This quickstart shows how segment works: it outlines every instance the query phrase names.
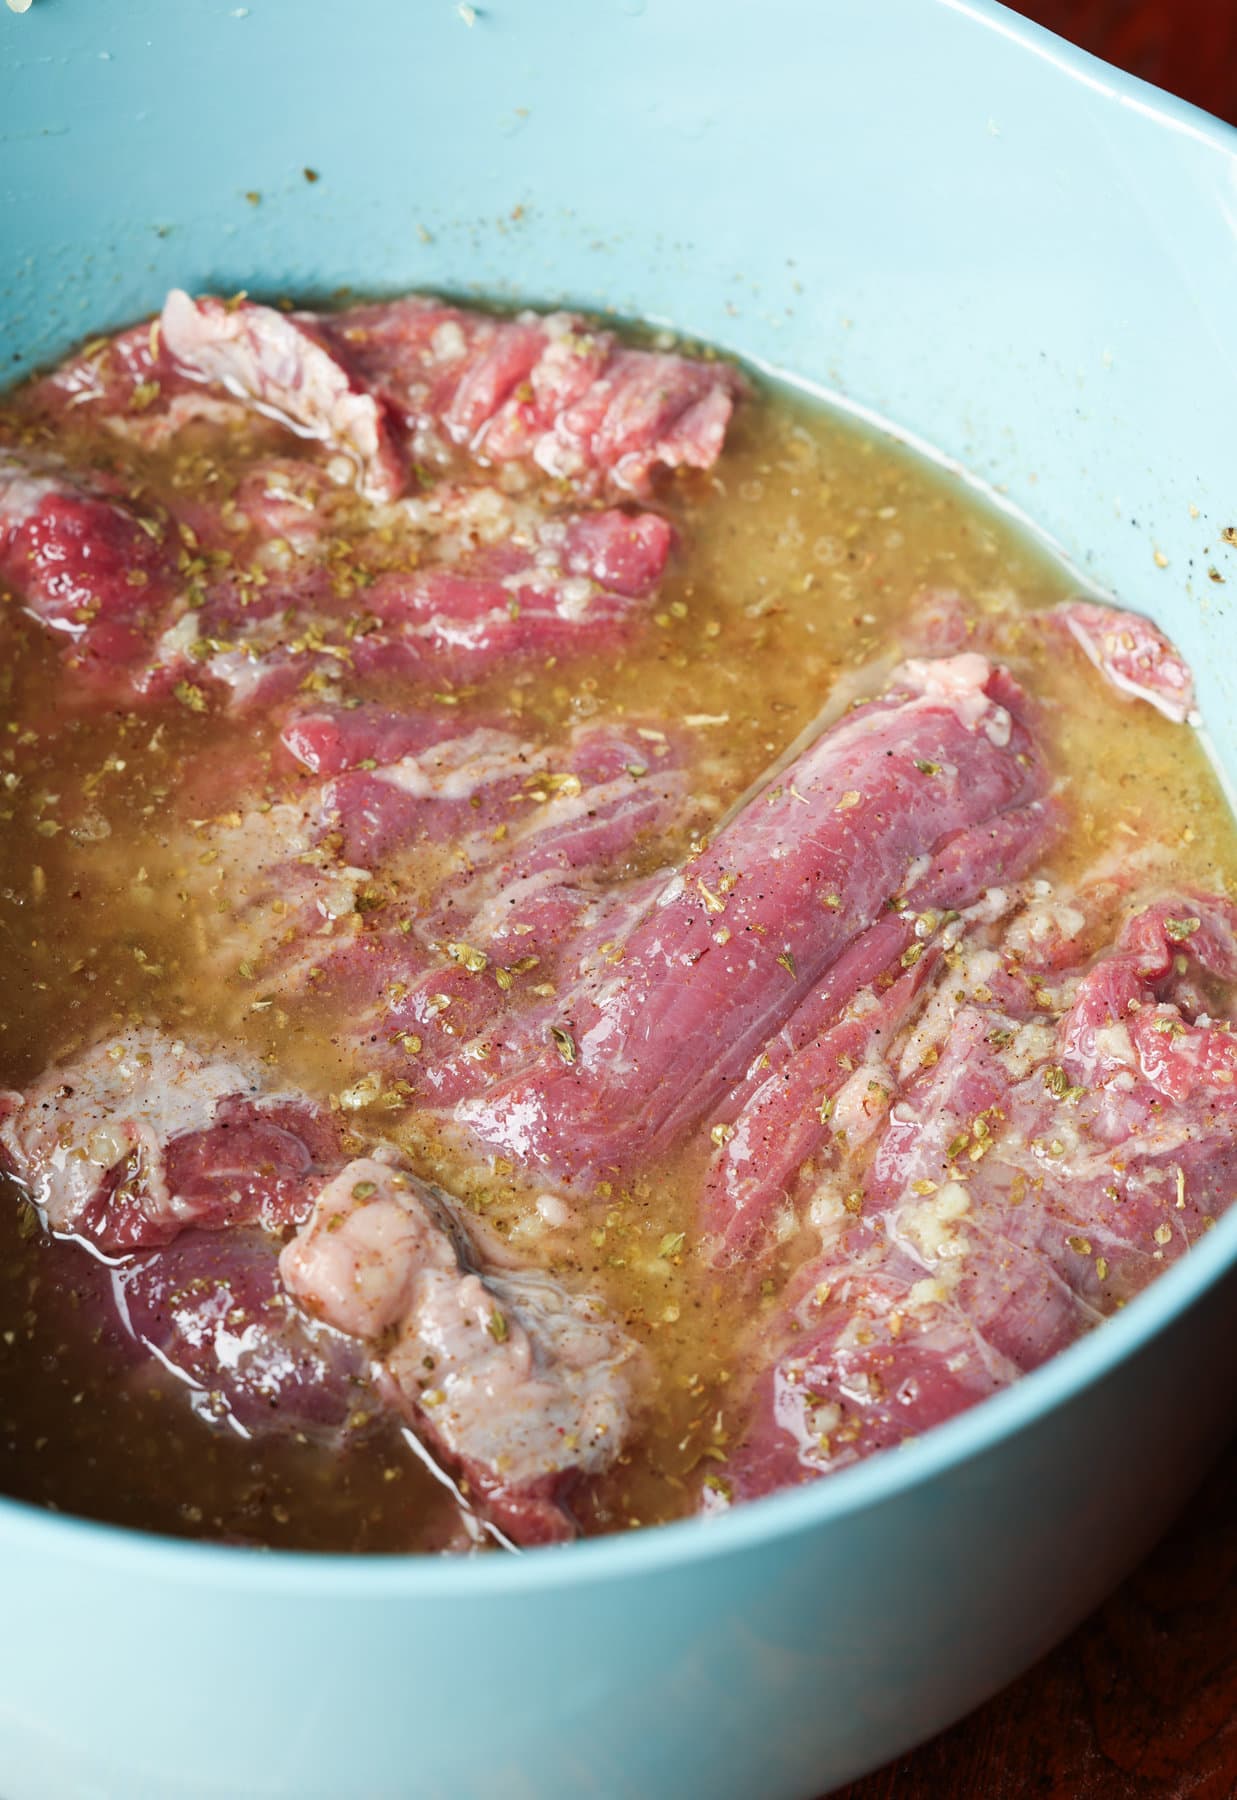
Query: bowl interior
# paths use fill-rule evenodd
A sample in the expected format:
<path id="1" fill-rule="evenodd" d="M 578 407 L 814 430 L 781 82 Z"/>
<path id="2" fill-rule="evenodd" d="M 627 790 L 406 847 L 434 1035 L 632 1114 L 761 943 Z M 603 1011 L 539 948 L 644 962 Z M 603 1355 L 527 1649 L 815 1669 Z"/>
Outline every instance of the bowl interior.
<path id="1" fill-rule="evenodd" d="M 1196 668 L 1206 723 L 1221 765 L 1237 764 L 1237 658 L 1214 653 L 1237 591 L 1237 548 L 1220 536 L 1232 519 L 1237 368 L 1228 345 L 1237 308 L 1237 135 L 990 6 L 953 0 L 885 0 L 881 7 L 788 0 L 719 8 L 705 0 L 600 0 L 583 15 L 574 0 L 505 0 L 492 6 L 379 0 L 351 9 L 316 1 L 133 0 L 122 9 L 38 2 L 25 16 L 0 15 L 0 130 L 10 149 L 0 189 L 7 260 L 0 291 L 8 372 L 15 377 L 85 336 L 155 309 L 169 285 L 305 297 L 414 288 L 573 305 L 665 322 L 793 376 L 923 443 L 1034 520 L 1090 578 L 1163 621 Z M 898 1457 L 723 1522 L 707 1536 L 692 1526 L 581 1550 L 599 1573 L 718 1547 L 859 1504 L 1010 1433 L 1146 1339 L 1237 1260 L 1237 1216 L 1123 1317 L 1015 1391 Z M 483 1570 L 418 1567 L 397 1576 L 427 1589 L 464 1578 L 511 1585 L 558 1578 L 536 1557 Z M 65 1522 L 28 1519 L 21 1529 L 69 1534 Z M 339 1581 L 369 1580 L 357 1562 L 341 1562 Z M 204 1567 L 246 1560 L 203 1549 Z"/>

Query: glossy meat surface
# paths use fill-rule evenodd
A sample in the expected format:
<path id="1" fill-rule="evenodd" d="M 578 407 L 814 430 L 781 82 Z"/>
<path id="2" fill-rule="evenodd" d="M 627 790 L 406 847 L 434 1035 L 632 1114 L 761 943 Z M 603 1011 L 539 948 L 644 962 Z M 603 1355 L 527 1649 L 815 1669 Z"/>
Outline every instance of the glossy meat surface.
<path id="1" fill-rule="evenodd" d="M 1014 685 L 978 655 L 907 664 L 884 697 L 860 706 L 816 741 L 663 888 L 623 940 L 621 963 L 604 979 L 585 982 L 547 1017 L 532 1063 L 463 1110 L 461 1117 L 483 1141 L 542 1163 L 566 1179 L 666 1147 L 720 1103 L 752 1057 L 851 945 L 892 903 L 911 904 L 920 876 L 964 837 L 1034 803 L 1043 786 Z M 973 898 L 981 877 L 960 882 Z"/>

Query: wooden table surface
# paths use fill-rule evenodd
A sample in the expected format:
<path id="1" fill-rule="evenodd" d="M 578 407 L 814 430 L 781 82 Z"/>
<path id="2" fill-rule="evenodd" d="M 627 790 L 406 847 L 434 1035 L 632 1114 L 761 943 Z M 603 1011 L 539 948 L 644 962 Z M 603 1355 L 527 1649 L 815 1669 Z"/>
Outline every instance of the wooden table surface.
<path id="1" fill-rule="evenodd" d="M 833 1800 L 1234 1800 L 1237 1795 L 1237 1440 L 1168 1537 L 1121 1589 L 1059 1649 L 975 1714 L 915 1753 L 838 1793 Z M 1237 0 L 1013 0 L 1016 9 L 1105 57 L 1237 124 Z"/>
<path id="2" fill-rule="evenodd" d="M 1237 1440 L 1164 1541 L 1122 1588 L 1061 1647 L 979 1711 L 913 1754 L 836 1794 L 833 1800 L 1232 1800 L 1237 1793 Z"/>

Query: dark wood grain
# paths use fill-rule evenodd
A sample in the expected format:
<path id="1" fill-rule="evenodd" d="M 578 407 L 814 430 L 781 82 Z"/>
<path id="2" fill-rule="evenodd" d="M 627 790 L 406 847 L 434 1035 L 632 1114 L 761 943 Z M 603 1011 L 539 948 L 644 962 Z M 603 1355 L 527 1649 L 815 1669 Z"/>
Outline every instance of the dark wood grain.
<path id="1" fill-rule="evenodd" d="M 1014 9 L 1136 75 L 1181 96 L 1231 122 L 1237 123 L 1237 5 L 1234 0 L 1006 0 Z"/>
<path id="2" fill-rule="evenodd" d="M 839 1792 L 834 1800 L 1234 1800 L 1237 1795 L 1237 1441 L 1168 1537 L 1113 1598 L 1052 1655 L 981 1710 L 909 1757 Z M 1237 0 L 1027 0 L 1014 8 L 1131 71 L 1237 124 Z"/>
<path id="3" fill-rule="evenodd" d="M 912 1755 L 837 1793 L 834 1800 L 1232 1800 L 1237 1793 L 1237 1446 L 1236 1441 L 1168 1537 L 1116 1594 L 1062 1646 L 981 1710 Z"/>

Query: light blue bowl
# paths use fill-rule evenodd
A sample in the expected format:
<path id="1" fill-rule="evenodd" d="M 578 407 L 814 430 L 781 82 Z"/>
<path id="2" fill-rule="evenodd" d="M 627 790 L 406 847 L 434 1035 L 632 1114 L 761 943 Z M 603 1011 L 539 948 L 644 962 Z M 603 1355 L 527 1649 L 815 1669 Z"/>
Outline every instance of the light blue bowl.
<path id="1" fill-rule="evenodd" d="M 0 12 L 0 315 L 12 374 L 158 305 L 168 285 L 312 294 L 341 285 L 507 293 L 666 320 L 897 420 L 1026 510 L 1092 575 L 1163 620 L 1197 668 L 1205 716 L 1222 758 L 1237 760 L 1232 612 L 1237 556 L 1217 536 L 1236 508 L 1237 135 L 980 0 L 479 0 L 475 16 L 450 0 L 176 0 L 38 0 L 24 17 Z M 980 1702 L 1063 1635 L 1148 1547 L 1189 1493 L 1232 1422 L 1237 1346 L 1237 1209 L 1190 1258 L 1100 1332 L 1009 1393 L 897 1454 L 732 1516 L 559 1551 L 465 1563 L 265 1555 L 143 1538 L 0 1503 L 0 1788 L 7 1800 L 401 1796 L 809 1796 L 892 1756 Z"/>

